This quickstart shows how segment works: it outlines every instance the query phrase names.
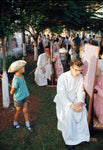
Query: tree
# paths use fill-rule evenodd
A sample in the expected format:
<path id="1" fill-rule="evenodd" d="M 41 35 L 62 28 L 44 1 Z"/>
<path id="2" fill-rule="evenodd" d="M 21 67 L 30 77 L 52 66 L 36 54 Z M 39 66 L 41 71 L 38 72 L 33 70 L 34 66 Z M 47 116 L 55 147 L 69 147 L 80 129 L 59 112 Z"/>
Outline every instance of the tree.
<path id="1" fill-rule="evenodd" d="M 10 103 L 9 95 L 8 84 L 8 78 L 6 72 L 6 66 L 5 51 L 5 46 L 4 41 L 6 38 L 7 37 L 15 31 L 15 18 L 17 18 L 13 16 L 15 16 L 16 9 L 15 11 L 14 7 L 16 3 L 14 1 L 4 0 L 2 1 L 0 1 L 0 37 L 2 40 L 3 56 L 3 72 L 2 85 L 3 101 L 3 107 L 9 107 Z"/>
<path id="2" fill-rule="evenodd" d="M 20 6 L 23 8 L 24 8 L 26 15 L 30 19 L 28 23 L 26 24 L 25 28 L 27 29 L 29 25 L 35 30 L 37 34 L 43 30 L 47 28 L 52 28 L 65 27 L 69 30 L 70 29 L 81 30 L 79 29 L 85 30 L 94 23 L 96 17 L 97 20 L 99 18 L 95 16 L 96 11 L 100 8 L 101 4 L 102 1 L 92 1 L 86 0 L 82 1 L 80 0 L 76 1 L 72 0 L 68 1 L 69 0 L 61 0 L 63 1 L 56 0 L 50 1 L 52 0 L 46 0 L 43 2 L 40 0 L 33 0 L 31 1 L 26 1 L 25 6 L 23 3 L 24 7 Z"/>

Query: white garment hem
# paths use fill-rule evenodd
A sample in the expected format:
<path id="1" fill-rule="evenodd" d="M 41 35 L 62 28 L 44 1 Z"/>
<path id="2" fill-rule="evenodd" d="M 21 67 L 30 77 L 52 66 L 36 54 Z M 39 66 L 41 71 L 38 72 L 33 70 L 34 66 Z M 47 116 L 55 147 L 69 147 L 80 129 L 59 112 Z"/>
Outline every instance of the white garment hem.
<path id="1" fill-rule="evenodd" d="M 79 140 L 75 141 L 74 142 L 74 138 L 73 140 L 68 140 L 68 143 L 65 139 L 64 141 L 66 145 L 77 145 L 81 143 L 82 142 L 89 142 L 90 140 L 90 136 L 85 137 L 87 136 L 83 137 L 85 138 L 80 138 L 78 137 Z M 58 126 L 57 128 L 58 130 L 62 132 L 62 131 Z M 84 136 L 84 135 L 83 134 L 83 136 Z M 63 137 L 63 139 L 64 139 L 64 138 Z"/>
<path id="2" fill-rule="evenodd" d="M 81 143 L 82 142 L 89 142 L 90 141 L 90 137 L 86 137 L 81 139 L 80 139 L 77 141 L 72 141 L 70 139 L 67 143 L 64 139 L 65 144 L 68 145 L 77 145 Z"/>
<path id="3" fill-rule="evenodd" d="M 37 82 L 35 83 L 39 86 L 47 86 L 49 84 L 38 84 Z"/>

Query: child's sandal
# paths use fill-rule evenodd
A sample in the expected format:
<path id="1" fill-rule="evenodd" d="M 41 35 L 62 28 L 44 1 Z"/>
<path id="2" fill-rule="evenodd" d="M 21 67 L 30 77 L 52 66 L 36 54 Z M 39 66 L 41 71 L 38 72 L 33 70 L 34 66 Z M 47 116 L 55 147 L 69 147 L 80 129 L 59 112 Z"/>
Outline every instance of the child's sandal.
<path id="1" fill-rule="evenodd" d="M 18 124 L 19 125 L 15 125 L 12 127 L 17 129 L 22 127 Z"/>

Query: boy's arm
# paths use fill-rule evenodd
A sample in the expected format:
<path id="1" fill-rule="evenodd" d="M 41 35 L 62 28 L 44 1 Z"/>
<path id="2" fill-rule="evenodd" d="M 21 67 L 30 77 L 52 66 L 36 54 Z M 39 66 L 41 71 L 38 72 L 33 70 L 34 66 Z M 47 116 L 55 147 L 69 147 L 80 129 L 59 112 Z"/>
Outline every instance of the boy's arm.
<path id="1" fill-rule="evenodd" d="M 17 88 L 11 88 L 10 93 L 10 94 L 14 94 L 14 93 L 16 89 Z"/>

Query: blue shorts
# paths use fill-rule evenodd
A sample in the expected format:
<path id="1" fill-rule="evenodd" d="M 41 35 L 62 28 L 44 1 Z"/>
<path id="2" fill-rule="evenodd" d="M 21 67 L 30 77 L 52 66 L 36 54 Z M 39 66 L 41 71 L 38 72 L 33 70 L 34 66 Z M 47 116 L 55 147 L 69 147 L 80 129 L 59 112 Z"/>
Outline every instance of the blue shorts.
<path id="1" fill-rule="evenodd" d="M 22 107 L 25 102 L 27 102 L 27 97 L 22 100 L 16 101 L 18 100 L 14 100 L 14 106 L 17 107 Z"/>

